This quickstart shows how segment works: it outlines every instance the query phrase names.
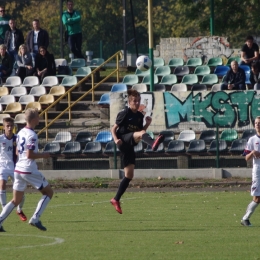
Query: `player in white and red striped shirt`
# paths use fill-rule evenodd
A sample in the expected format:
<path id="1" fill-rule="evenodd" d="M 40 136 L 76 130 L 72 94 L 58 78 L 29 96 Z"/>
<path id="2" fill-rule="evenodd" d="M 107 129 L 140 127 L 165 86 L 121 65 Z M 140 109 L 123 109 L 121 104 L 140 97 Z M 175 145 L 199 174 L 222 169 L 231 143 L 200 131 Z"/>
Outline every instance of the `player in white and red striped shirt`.
<path id="1" fill-rule="evenodd" d="M 17 136 L 13 133 L 14 125 L 14 119 L 9 117 L 7 117 L 3 119 L 3 124 L 4 134 L 0 135 L 0 202 L 2 206 L 3 209 L 6 204 L 6 184 L 8 180 L 9 176 L 14 182 L 14 168 L 17 160 L 16 149 L 16 138 Z M 22 209 L 24 202 L 24 196 L 21 202 L 18 206 L 17 209 L 17 213 L 22 221 L 26 221 L 28 219 L 27 218 L 23 212 Z"/>
<path id="2" fill-rule="evenodd" d="M 53 195 L 53 191 L 45 178 L 42 173 L 38 171 L 35 159 L 42 158 L 49 158 L 51 154 L 47 153 L 38 153 L 38 137 L 34 130 L 39 121 L 38 109 L 26 109 L 25 114 L 26 126 L 18 133 L 17 138 L 17 151 L 19 156 L 18 161 L 15 168 L 13 190 L 13 199 L 5 206 L 0 215 L 0 232 L 4 232 L 2 225 L 3 221 L 7 218 L 14 208 L 19 205 L 23 197 L 27 184 L 28 183 L 30 184 L 42 193 L 42 196 L 32 217 L 29 221 L 30 225 L 34 226 L 43 231 L 48 230 L 41 224 L 40 218 Z"/>
<path id="3" fill-rule="evenodd" d="M 241 221 L 241 224 L 245 226 L 251 226 L 249 219 L 260 202 L 260 116 L 258 116 L 255 120 L 255 125 L 256 135 L 250 137 L 247 143 L 247 145 L 244 151 L 244 153 L 246 161 L 253 159 L 252 179 L 251 192 L 251 196 L 253 196 L 253 200 L 248 206 L 246 212 Z"/>

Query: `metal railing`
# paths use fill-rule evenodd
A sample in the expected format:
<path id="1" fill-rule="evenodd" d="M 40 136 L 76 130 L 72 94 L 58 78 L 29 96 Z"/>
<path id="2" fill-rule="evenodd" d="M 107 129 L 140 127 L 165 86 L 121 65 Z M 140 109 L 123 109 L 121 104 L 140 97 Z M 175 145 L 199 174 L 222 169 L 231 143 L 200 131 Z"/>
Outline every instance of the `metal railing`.
<path id="1" fill-rule="evenodd" d="M 119 62 L 122 57 L 122 55 L 121 50 L 116 53 L 99 66 L 96 68 L 88 75 L 81 80 L 75 85 L 66 91 L 64 94 L 57 98 L 57 100 L 50 105 L 43 111 L 40 113 L 40 117 L 44 115 L 45 119 L 45 127 L 38 132 L 39 136 L 42 132 L 46 131 L 46 141 L 48 141 L 48 128 L 57 120 L 64 114 L 68 111 L 69 113 L 69 122 L 71 119 L 71 108 L 75 105 L 85 97 L 91 93 L 92 95 L 92 102 L 96 101 L 95 100 L 95 89 L 108 79 L 114 74 L 116 73 L 117 83 L 119 82 Z M 60 114 L 48 123 L 48 114 L 49 110 L 62 100 L 62 99 L 67 96 L 68 98 L 68 107 L 63 110 Z M 116 59 L 116 67 L 112 72 L 97 83 L 94 82 L 94 78 L 96 73 L 100 73 L 98 72 L 108 63 L 114 59 L 115 57 Z M 89 90 L 80 97 L 75 101 L 71 104 L 71 92 L 74 90 L 83 83 L 90 78 L 91 78 L 91 89 Z"/>

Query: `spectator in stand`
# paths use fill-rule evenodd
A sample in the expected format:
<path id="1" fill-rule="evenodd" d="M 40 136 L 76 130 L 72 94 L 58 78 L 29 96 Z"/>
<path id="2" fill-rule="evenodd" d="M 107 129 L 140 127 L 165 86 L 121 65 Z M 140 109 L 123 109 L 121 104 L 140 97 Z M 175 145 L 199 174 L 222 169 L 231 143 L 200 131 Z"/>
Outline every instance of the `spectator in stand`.
<path id="1" fill-rule="evenodd" d="M 246 42 L 242 48 L 241 51 L 241 60 L 240 65 L 246 65 L 251 66 L 252 63 L 258 61 L 259 55 L 259 47 L 255 42 L 254 44 L 254 40 L 252 36 L 247 36 L 246 41 Z"/>
<path id="2" fill-rule="evenodd" d="M 22 81 L 23 81 L 25 77 L 30 76 L 31 76 L 34 74 L 34 70 L 33 66 L 32 57 L 30 53 L 28 52 L 25 44 L 21 44 L 23 45 L 20 45 L 17 57 L 17 62 L 18 68 L 16 72 L 16 75 L 20 77 Z"/>
<path id="3" fill-rule="evenodd" d="M 2 80 L 3 83 L 3 78 L 4 78 L 8 77 L 11 73 L 13 68 L 13 64 L 11 56 L 8 54 L 6 50 L 7 50 L 6 46 L 4 44 L 0 45 L 0 77 Z"/>
<path id="4" fill-rule="evenodd" d="M 5 11 L 5 7 L 4 5 L 0 5 L 0 44 L 4 44 L 5 34 L 6 32 L 9 28 L 9 20 L 12 18 L 8 15 L 6 15 Z"/>
<path id="5" fill-rule="evenodd" d="M 49 45 L 49 36 L 47 31 L 41 28 L 40 27 L 40 23 L 38 19 L 34 19 L 32 24 L 33 28 L 28 34 L 26 40 L 27 50 L 31 53 L 32 53 L 33 58 L 38 54 L 39 48 L 40 46 L 44 46 L 47 49 Z"/>
<path id="6" fill-rule="evenodd" d="M 255 90 L 260 89 L 260 66 L 259 62 L 258 62 L 251 64 L 250 79 L 251 85 L 255 87 L 254 88 Z"/>
<path id="7" fill-rule="evenodd" d="M 221 90 L 245 90 L 246 88 L 245 82 L 246 78 L 246 76 L 244 70 L 238 67 L 238 62 L 236 61 L 232 61 L 231 64 L 231 68 L 227 73 L 224 80 L 223 84 L 221 86 Z"/>
<path id="8" fill-rule="evenodd" d="M 82 40 L 82 30 L 80 22 L 81 22 L 81 16 L 79 12 L 75 10 L 73 10 L 73 2 L 72 0 L 68 0 L 67 3 L 67 11 L 64 11 L 62 17 L 63 24 L 65 25 L 68 37 L 68 43 L 70 50 L 74 55 L 77 58 L 84 58 L 81 52 Z"/>
<path id="9" fill-rule="evenodd" d="M 10 28 L 6 31 L 5 35 L 5 39 L 4 42 L 7 47 L 7 50 L 13 59 L 13 61 L 15 61 L 17 57 L 18 51 L 20 45 L 24 44 L 24 37 L 22 31 L 16 28 L 16 24 L 14 20 L 15 19 L 10 19 L 9 22 L 9 26 Z"/>
<path id="10" fill-rule="evenodd" d="M 39 77 L 40 82 L 42 82 L 43 78 L 47 76 L 51 76 L 56 75 L 56 66 L 54 56 L 53 54 L 50 54 L 45 46 L 40 46 L 39 49 L 39 53 L 36 55 L 35 60 L 35 71 L 36 69 L 35 75 Z"/>

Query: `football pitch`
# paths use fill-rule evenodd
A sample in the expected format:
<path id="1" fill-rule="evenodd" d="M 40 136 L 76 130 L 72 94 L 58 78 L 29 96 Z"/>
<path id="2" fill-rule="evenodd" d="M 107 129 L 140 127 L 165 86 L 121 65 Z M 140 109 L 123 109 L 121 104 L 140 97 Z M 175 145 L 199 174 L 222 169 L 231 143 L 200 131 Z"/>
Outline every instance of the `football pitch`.
<path id="1" fill-rule="evenodd" d="M 68 259 L 72 260 L 99 259 L 113 260 L 118 259 L 150 259 L 200 259 L 233 259 L 260 259 L 260 244 L 259 240 L 260 232 L 260 206 L 251 219 L 253 227 L 244 227 L 240 225 L 240 220 L 245 211 L 246 207 L 251 200 L 249 193 L 245 191 L 205 192 L 199 190 L 195 192 L 133 192 L 129 190 L 123 197 L 122 203 L 123 215 L 118 214 L 108 201 L 113 197 L 114 193 L 108 192 L 66 192 L 62 193 L 56 192 L 48 207 L 41 218 L 43 224 L 47 227 L 47 231 L 43 232 L 19 220 L 14 211 L 4 223 L 5 233 L 0 233 L 0 259 L 7 260 L 12 259 L 33 260 L 37 259 L 44 260 L 55 260 Z M 29 219 L 34 211 L 36 203 L 40 197 L 39 193 L 27 193 L 24 211 Z M 8 193 L 8 200 L 12 195 Z"/>

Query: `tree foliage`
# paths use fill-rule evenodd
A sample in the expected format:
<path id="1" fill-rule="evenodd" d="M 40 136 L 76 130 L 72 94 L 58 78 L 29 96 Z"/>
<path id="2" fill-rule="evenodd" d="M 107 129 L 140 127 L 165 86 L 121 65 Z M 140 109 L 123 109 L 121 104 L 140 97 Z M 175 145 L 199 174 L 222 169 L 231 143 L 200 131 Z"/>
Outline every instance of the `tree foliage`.
<path id="1" fill-rule="evenodd" d="M 98 57 L 101 42 L 104 51 L 103 56 L 107 57 L 117 51 L 123 48 L 123 12 L 122 1 L 113 1 L 95 0 L 91 1 L 83 0 L 74 0 L 75 9 L 80 11 L 82 16 L 83 42 L 83 51 L 88 50 L 93 50 Z M 210 35 L 210 0 L 153 0 L 153 13 L 154 45 L 159 44 L 160 38 L 181 37 L 194 37 L 204 35 Z M 215 35 L 223 36 L 227 36 L 234 47 L 240 47 L 245 38 L 248 34 L 259 35 L 260 25 L 260 6 L 258 0 L 215 0 Z M 13 16 L 17 22 L 17 27 L 23 30 L 25 37 L 32 26 L 32 20 L 37 17 L 40 21 L 41 27 L 47 30 L 50 36 L 50 51 L 54 53 L 57 58 L 60 54 L 60 31 L 59 0 L 19 0 L 15 1 L 6 2 L 6 8 L 9 14 Z M 142 52 L 148 52 L 148 13 L 147 9 L 148 1 L 138 0 L 132 0 L 137 43 Z M 126 26 L 127 42 L 134 38 L 134 31 L 130 7 L 130 0 L 126 0 Z M 133 42 L 127 46 L 128 50 L 133 49 Z M 66 1 L 64 1 L 63 11 L 66 9 Z M 68 47 L 65 45 L 65 53 L 68 53 Z"/>

